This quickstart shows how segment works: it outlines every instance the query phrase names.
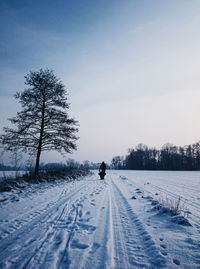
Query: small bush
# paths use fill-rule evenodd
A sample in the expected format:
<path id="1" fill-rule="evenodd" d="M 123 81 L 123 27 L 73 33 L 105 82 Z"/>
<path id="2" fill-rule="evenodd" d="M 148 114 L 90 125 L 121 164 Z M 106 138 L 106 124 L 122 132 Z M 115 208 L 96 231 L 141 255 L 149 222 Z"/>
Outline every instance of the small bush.
<path id="1" fill-rule="evenodd" d="M 185 216 L 187 211 L 187 207 L 186 209 L 184 202 L 181 201 L 181 197 L 179 195 L 178 199 L 176 199 L 165 197 L 166 198 L 160 197 L 158 201 L 160 206 L 159 210 L 161 214 L 162 213 L 169 213 L 173 216 L 176 216 L 182 214 Z"/>

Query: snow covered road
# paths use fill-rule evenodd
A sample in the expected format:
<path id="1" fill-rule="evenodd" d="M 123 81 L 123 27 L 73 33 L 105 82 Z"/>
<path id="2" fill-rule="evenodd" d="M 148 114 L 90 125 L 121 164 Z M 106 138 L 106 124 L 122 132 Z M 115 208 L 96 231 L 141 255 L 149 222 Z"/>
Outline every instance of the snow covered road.
<path id="1" fill-rule="evenodd" d="M 97 269 L 162 268 L 200 268 L 200 255 L 199 230 L 195 227 L 181 227 L 177 224 L 169 223 L 168 218 L 156 214 L 152 209 L 148 199 L 144 199 L 139 192 L 135 194 L 138 185 L 112 171 L 109 170 L 105 180 L 99 180 L 97 174 L 83 178 L 78 181 L 66 182 L 56 182 L 49 185 L 46 183 L 33 187 L 29 192 L 13 193 L 2 198 L 0 224 L 1 233 L 0 248 L 0 268 L 44 268 Z M 134 191 L 136 199 L 131 199 Z"/>

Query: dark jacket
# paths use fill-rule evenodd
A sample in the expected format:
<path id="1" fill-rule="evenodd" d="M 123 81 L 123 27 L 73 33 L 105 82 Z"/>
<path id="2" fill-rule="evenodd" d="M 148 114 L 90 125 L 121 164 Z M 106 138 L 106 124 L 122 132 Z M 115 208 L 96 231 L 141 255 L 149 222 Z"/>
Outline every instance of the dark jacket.
<path id="1" fill-rule="evenodd" d="M 103 162 L 102 162 L 99 168 L 99 172 L 101 170 L 103 172 L 105 172 L 106 168 L 106 164 Z"/>

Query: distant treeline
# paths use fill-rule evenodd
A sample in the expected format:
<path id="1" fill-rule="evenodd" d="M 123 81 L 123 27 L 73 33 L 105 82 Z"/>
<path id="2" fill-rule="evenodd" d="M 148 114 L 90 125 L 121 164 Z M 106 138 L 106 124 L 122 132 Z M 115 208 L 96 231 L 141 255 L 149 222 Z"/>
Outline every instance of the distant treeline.
<path id="1" fill-rule="evenodd" d="M 140 144 L 134 148 L 129 149 L 127 156 L 123 157 L 121 156 L 117 156 L 112 159 L 111 164 L 114 169 L 119 169 L 142 170 L 200 170 L 200 141 L 191 145 L 188 145 L 183 147 L 179 147 L 172 144 L 167 143 L 159 150 L 155 148 L 150 148 L 144 144 Z"/>

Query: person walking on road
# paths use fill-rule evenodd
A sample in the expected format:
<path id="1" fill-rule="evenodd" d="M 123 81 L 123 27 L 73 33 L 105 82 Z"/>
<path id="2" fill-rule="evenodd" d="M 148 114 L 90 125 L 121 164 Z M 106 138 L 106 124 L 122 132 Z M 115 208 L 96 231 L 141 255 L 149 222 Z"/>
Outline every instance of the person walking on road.
<path id="1" fill-rule="evenodd" d="M 104 177 L 106 174 L 105 170 L 106 172 L 106 165 L 104 161 L 103 161 L 100 166 L 99 169 L 99 174 L 101 179 L 104 179 Z"/>

